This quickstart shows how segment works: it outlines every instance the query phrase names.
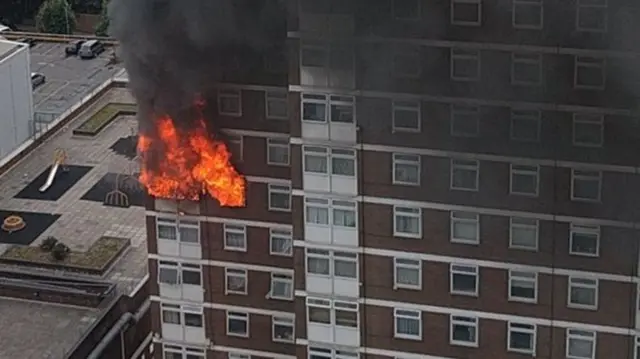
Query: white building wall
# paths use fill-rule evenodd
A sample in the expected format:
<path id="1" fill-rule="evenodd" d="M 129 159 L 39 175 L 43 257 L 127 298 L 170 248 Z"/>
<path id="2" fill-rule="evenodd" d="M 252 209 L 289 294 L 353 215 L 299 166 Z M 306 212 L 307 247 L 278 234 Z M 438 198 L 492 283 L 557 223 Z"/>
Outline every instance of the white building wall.
<path id="1" fill-rule="evenodd" d="M 27 45 L 14 42 L 0 40 L 0 160 L 5 157 L 13 151 L 30 137 L 33 117 L 33 104 L 29 50 Z"/>

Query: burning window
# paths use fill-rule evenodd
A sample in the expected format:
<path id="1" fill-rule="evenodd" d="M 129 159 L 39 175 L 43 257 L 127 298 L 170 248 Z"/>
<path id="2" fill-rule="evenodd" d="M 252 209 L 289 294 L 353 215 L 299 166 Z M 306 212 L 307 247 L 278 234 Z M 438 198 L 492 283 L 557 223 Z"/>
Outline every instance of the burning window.
<path id="1" fill-rule="evenodd" d="M 267 164 L 272 165 L 284 166 L 288 166 L 290 161 L 290 150 L 289 139 L 284 139 L 275 138 L 271 139 L 267 139 Z"/>
<path id="2" fill-rule="evenodd" d="M 469 26 L 477 26 L 481 25 L 482 11 L 482 5 L 481 0 L 451 0 L 451 23 L 456 25 Z"/>
<path id="3" fill-rule="evenodd" d="M 272 211 L 291 211 L 291 187 L 288 185 L 282 185 L 268 184 L 268 209 Z"/>
<path id="4" fill-rule="evenodd" d="M 512 24 L 515 28 L 528 29 L 541 29 L 543 26 L 543 4 L 542 0 L 513 0 Z"/>
<path id="5" fill-rule="evenodd" d="M 576 26 L 579 31 L 592 32 L 606 32 L 608 25 L 608 17 L 607 0 L 578 0 Z"/>
<path id="6" fill-rule="evenodd" d="M 229 89 L 221 89 L 218 93 L 218 110 L 219 114 L 223 115 L 232 116 L 242 116 L 241 95 L 241 90 Z"/>
<path id="7" fill-rule="evenodd" d="M 265 100 L 266 106 L 265 110 L 267 119 L 276 119 L 276 120 L 288 118 L 288 93 L 285 91 L 265 91 Z"/>
<path id="8" fill-rule="evenodd" d="M 539 110 L 512 110 L 511 115 L 510 138 L 515 141 L 528 142 L 538 142 L 540 138 L 541 114 Z"/>
<path id="9" fill-rule="evenodd" d="M 450 56 L 451 56 L 451 71 L 450 75 L 452 80 L 459 81 L 477 81 L 480 77 L 480 52 L 476 50 L 458 49 L 452 48 Z"/>
<path id="10" fill-rule="evenodd" d="M 594 147 L 601 147 L 603 143 L 604 121 L 604 116 L 596 114 L 574 114 L 573 119 L 573 143 L 575 146 Z"/>
<path id="11" fill-rule="evenodd" d="M 519 85 L 538 85 L 541 83 L 542 73 L 542 56 L 539 54 L 528 54 L 514 53 L 512 55 L 511 78 L 512 84 Z"/>
<path id="12" fill-rule="evenodd" d="M 476 191 L 478 190 L 479 172 L 479 162 L 474 160 L 461 160 L 451 159 L 451 181 L 450 188 L 456 190 L 465 190 Z"/>
<path id="13" fill-rule="evenodd" d="M 604 58 L 600 58 L 583 56 L 575 56 L 574 86 L 577 88 L 588 89 L 595 89 L 599 90 L 604 89 L 606 80 L 606 61 Z"/>
<path id="14" fill-rule="evenodd" d="M 392 128 L 393 132 L 419 132 L 421 128 L 421 114 L 420 109 L 421 105 L 420 101 L 408 101 L 394 100 L 392 104 Z"/>
<path id="15" fill-rule="evenodd" d="M 452 105 L 450 112 L 450 132 L 452 136 L 465 137 L 475 137 L 479 135 L 480 129 L 480 109 L 475 106 Z"/>

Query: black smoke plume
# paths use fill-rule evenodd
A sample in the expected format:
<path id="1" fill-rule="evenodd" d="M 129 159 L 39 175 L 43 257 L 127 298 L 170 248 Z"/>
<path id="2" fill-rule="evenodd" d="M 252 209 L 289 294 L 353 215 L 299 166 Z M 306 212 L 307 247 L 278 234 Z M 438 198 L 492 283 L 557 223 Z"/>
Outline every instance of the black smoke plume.
<path id="1" fill-rule="evenodd" d="M 194 100 L 199 95 L 206 95 L 223 77 L 226 71 L 245 71 L 247 66 L 234 64 L 238 59 L 254 57 L 269 50 L 273 45 L 273 39 L 287 37 L 281 30 L 283 6 L 275 0 L 111 0 L 109 7 L 110 26 L 109 33 L 120 41 L 119 52 L 129 76 L 129 86 L 139 105 L 140 131 L 150 135 L 153 131 L 153 118 L 155 114 L 167 114 L 174 118 L 176 126 L 189 126 L 194 118 L 192 111 Z"/>

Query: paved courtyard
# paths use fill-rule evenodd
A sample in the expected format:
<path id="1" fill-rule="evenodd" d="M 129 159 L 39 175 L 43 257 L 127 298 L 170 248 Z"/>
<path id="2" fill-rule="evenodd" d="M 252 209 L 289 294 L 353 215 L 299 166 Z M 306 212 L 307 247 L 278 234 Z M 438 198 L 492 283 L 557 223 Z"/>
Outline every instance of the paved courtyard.
<path id="1" fill-rule="evenodd" d="M 71 131 L 102 106 L 110 102 L 134 102 L 126 89 L 112 89 L 103 98 L 21 161 L 12 169 L 0 177 L 0 210 L 50 213 L 62 215 L 31 244 L 38 245 L 42 239 L 50 235 L 55 236 L 76 251 L 84 251 L 97 239 L 105 235 L 131 238 L 132 246 L 104 278 L 117 283 L 120 292 L 130 293 L 147 273 L 147 261 L 145 212 L 143 207 L 118 208 L 102 206 L 102 203 L 86 201 L 79 199 L 107 172 L 129 173 L 136 170 L 137 165 L 130 160 L 108 149 L 119 138 L 131 135 L 137 128 L 135 117 L 122 117 L 117 119 L 94 138 L 81 138 L 73 135 Z M 0 359 L 27 358 L 61 358 L 63 352 L 70 349 L 100 314 L 97 310 L 62 307 L 45 303 L 33 303 L 16 300 L 0 299 L 0 354 Z M 53 152 L 59 147 L 67 152 L 68 164 L 94 167 L 57 201 L 46 201 L 14 198 L 14 196 L 53 162 Z M 5 251 L 8 245 L 0 245 L 0 251 Z"/>

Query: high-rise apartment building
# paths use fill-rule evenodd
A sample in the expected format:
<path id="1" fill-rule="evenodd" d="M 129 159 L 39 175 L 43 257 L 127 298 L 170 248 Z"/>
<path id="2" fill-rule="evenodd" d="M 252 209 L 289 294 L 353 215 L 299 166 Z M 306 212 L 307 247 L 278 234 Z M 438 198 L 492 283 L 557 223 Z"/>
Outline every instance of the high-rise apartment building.
<path id="1" fill-rule="evenodd" d="M 555 359 L 639 359 L 640 312 L 638 298 L 640 251 L 640 130 L 637 106 L 640 2 L 620 0 L 545 1 L 541 0 L 288 0 L 280 45 L 264 58 L 262 70 L 253 65 L 250 74 L 231 74 L 216 94 L 217 122 L 227 132 L 237 168 L 248 177 L 247 208 L 221 208 L 211 198 L 195 203 L 150 200 L 147 220 L 156 358 L 394 359 L 542 358 Z"/>

